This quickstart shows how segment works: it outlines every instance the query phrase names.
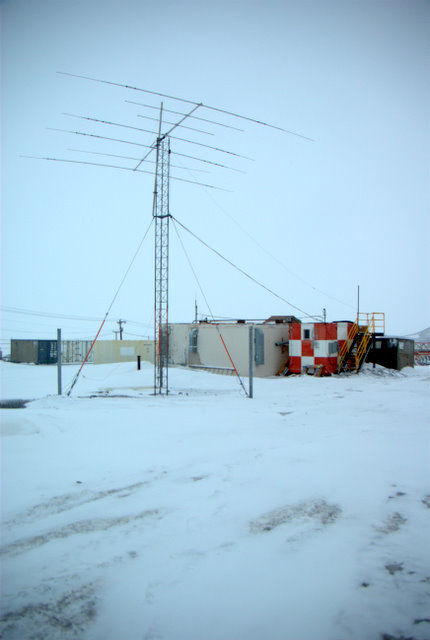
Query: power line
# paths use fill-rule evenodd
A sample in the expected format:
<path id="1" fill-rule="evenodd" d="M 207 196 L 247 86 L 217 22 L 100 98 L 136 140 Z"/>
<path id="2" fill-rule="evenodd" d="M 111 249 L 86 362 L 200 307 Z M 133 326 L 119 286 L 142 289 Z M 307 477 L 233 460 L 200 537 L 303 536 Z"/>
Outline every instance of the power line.
<path id="1" fill-rule="evenodd" d="M 27 315 L 30 316 L 45 317 L 49 319 L 61 319 L 75 321 L 87 321 L 92 322 L 100 320 L 100 317 L 93 317 L 70 315 L 47 312 L 42 312 L 38 311 L 5 306 L 1 305 L 0 310 L 7 313 Z M 127 319 L 128 324 L 146 327 L 151 326 L 150 324 Z M 108 322 L 117 322 L 113 320 L 108 320 Z"/>
<path id="2" fill-rule="evenodd" d="M 175 224 L 175 221 L 172 217 L 173 224 L 180 243 L 192 272 L 208 308 L 212 318 L 214 317 L 211 308 L 195 271 L 192 264 L 190 259 L 186 251 L 179 233 Z M 219 326 L 215 325 L 216 329 L 226 353 L 229 360 L 233 368 L 239 383 L 246 396 L 249 395 L 245 388 L 244 384 L 239 374 L 230 354 L 224 339 L 221 333 Z"/>
<path id="3" fill-rule="evenodd" d="M 252 276 L 246 272 L 209 245 L 195 234 L 178 220 L 172 216 L 170 217 L 177 222 L 181 227 L 202 244 L 231 266 L 241 273 L 246 277 L 259 286 L 274 296 L 287 304 L 291 307 L 299 311 L 309 318 L 317 319 L 316 316 L 309 314 L 272 290 L 260 282 Z"/>
<path id="4" fill-rule="evenodd" d="M 265 253 L 286 270 L 286 272 L 295 277 L 300 281 L 309 286 L 312 290 L 316 291 L 324 296 L 354 310 L 355 306 L 338 299 L 334 296 L 323 291 L 309 282 L 286 266 L 283 262 L 265 247 L 246 229 L 223 207 L 221 206 L 212 193 L 204 189 L 205 193 L 220 211 L 234 222 L 235 225 L 240 229 L 242 233 L 246 235 Z M 192 178 L 194 169 L 188 169 L 187 170 Z"/>
<path id="5" fill-rule="evenodd" d="M 61 314 L 48 312 L 42 312 L 38 311 L 6 306 L 1 305 L 0 310 L 2 311 L 27 315 L 37 316 L 62 319 L 82 321 L 97 321 L 101 319 L 99 317 L 95 318 L 96 317 L 81 316 Z"/>

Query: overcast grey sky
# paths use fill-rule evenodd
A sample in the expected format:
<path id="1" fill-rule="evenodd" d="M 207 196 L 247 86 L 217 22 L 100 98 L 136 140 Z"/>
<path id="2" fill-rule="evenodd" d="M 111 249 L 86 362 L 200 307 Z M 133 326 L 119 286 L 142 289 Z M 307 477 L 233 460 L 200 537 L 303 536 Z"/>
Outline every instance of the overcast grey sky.
<path id="1" fill-rule="evenodd" d="M 21 156 L 34 155 L 133 166 L 133 161 L 94 153 L 141 157 L 145 150 L 135 145 L 52 131 L 56 128 L 95 134 L 147 145 L 154 141 L 157 122 L 137 117 L 157 112 L 125 101 L 129 100 L 159 107 L 160 97 L 61 75 L 57 71 L 85 75 L 199 101 L 280 126 L 314 141 L 205 110 L 197 114 L 244 130 L 239 131 L 192 120 L 187 125 L 204 129 L 207 134 L 183 130 L 176 135 L 252 157 L 251 161 L 172 139 L 172 150 L 231 166 L 235 171 L 172 155 L 172 175 L 219 186 L 219 191 L 172 180 L 170 210 L 176 218 L 238 266 L 305 313 L 319 315 L 325 307 L 329 321 L 355 317 L 358 285 L 361 311 L 385 311 L 388 333 L 408 334 L 429 326 L 429 117 L 430 3 L 426 0 L 272 0 L 262 1 L 130 0 L 1 0 L 2 176 L 2 339 L 55 337 L 55 329 L 62 326 L 64 338 L 90 338 L 99 324 L 65 317 L 103 317 L 152 217 L 152 175 L 92 166 L 31 160 Z M 196 299 L 200 314 L 209 314 L 200 286 L 215 316 L 261 318 L 274 314 L 304 314 L 249 281 L 180 230 L 181 239 L 200 282 L 198 286 L 173 227 L 171 231 L 170 320 L 192 321 Z M 111 320 L 127 319 L 125 338 L 152 334 L 153 300 L 153 232 L 152 228 L 112 309 Z M 65 112 L 149 129 L 148 133 L 71 118 Z M 164 108 L 180 111 L 187 105 L 164 99 Z M 113 321 L 101 335 L 113 338 Z M 40 315 L 17 314 L 10 309 L 26 310 Z"/>

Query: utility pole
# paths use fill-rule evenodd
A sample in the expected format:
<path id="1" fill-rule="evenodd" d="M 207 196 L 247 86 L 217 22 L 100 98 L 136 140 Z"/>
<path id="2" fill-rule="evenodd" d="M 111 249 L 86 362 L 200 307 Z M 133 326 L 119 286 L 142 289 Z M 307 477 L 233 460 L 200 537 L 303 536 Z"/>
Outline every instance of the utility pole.
<path id="1" fill-rule="evenodd" d="M 119 330 L 120 340 L 124 339 L 123 338 L 122 336 L 123 334 L 123 327 L 122 325 L 126 323 L 126 321 L 121 319 L 117 321 L 117 322 L 119 326 Z M 117 333 L 119 332 L 115 332 L 115 334 Z"/>

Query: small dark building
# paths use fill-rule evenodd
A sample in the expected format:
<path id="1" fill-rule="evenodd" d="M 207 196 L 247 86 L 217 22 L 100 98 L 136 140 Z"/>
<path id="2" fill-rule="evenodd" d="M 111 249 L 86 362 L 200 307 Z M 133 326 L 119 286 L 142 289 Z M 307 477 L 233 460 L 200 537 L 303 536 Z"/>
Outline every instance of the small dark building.
<path id="1" fill-rule="evenodd" d="M 381 336 L 376 336 L 365 362 L 375 363 L 388 368 L 399 370 L 405 367 L 414 367 L 414 340 L 405 338 Z"/>
<path id="2" fill-rule="evenodd" d="M 11 339 L 11 362 L 18 363 L 52 364 L 57 363 L 57 340 L 17 340 Z"/>

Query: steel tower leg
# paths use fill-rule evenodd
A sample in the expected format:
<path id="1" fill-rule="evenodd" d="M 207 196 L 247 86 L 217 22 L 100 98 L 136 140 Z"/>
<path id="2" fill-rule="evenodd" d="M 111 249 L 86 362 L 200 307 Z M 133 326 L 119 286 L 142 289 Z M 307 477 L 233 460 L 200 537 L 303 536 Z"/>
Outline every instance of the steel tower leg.
<path id="1" fill-rule="evenodd" d="M 159 137 L 157 141 L 156 156 L 156 170 L 154 196 L 153 215 L 155 219 L 155 265 L 154 272 L 155 276 L 154 297 L 154 394 L 168 394 L 168 281 L 169 255 L 169 178 L 170 142 L 168 137 Z"/>

